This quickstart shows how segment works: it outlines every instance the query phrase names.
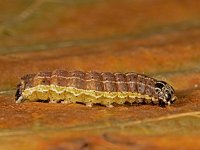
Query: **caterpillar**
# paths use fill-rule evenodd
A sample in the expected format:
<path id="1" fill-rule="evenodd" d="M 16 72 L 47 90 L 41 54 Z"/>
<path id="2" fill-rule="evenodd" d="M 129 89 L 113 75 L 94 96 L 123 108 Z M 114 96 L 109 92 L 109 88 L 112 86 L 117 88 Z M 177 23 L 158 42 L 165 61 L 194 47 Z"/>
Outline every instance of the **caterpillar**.
<path id="1" fill-rule="evenodd" d="M 59 103 L 57 102 L 66 103 L 83 103 L 88 106 L 92 106 L 94 104 L 99 104 L 104 105 L 108 107 L 112 107 L 114 103 L 119 104 L 123 104 L 127 102 L 131 104 L 133 103 L 140 104 L 146 103 L 147 104 L 157 104 L 161 106 L 169 105 L 173 103 L 176 99 L 175 92 L 173 88 L 167 83 L 163 81 L 159 81 L 155 79 L 142 74 L 138 74 L 133 72 L 122 73 L 118 72 L 113 73 L 107 72 L 97 72 L 93 71 L 89 72 L 76 71 L 56 70 L 52 71 L 54 72 L 41 72 L 34 74 L 28 74 L 22 77 L 20 82 L 17 86 L 16 96 L 15 94 L 16 103 L 20 103 L 26 101 L 32 102 L 37 101 L 42 101 L 52 103 Z"/>

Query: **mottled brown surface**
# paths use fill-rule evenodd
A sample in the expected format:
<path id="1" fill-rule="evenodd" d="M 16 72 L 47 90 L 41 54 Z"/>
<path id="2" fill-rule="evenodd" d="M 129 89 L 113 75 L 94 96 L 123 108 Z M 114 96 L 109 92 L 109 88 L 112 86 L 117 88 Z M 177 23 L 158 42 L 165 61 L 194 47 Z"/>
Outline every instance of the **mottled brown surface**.
<path id="1" fill-rule="evenodd" d="M 133 72 L 124 73 L 116 72 L 99 72 L 91 71 L 87 72 L 81 71 L 72 71 L 60 70 L 56 70 L 52 72 L 45 72 L 45 71 L 34 74 L 30 74 L 24 75 L 21 79 L 19 83 L 22 89 L 22 92 L 27 89 L 30 88 L 40 85 L 50 85 L 52 84 L 58 86 L 69 87 L 73 87 L 79 89 L 87 90 L 91 90 L 107 92 L 134 92 L 154 97 L 158 97 L 157 96 L 155 92 L 155 85 L 157 82 L 157 80 L 142 74 L 138 74 Z"/>
<path id="2" fill-rule="evenodd" d="M 173 149 L 200 149 L 199 141 L 200 137 L 200 52 L 200 2 L 188 0 L 153 0 L 149 1 L 129 0 L 73 0 L 58 0 L 20 0 L 0 2 L 0 90 L 0 149 L 18 149 L 22 150 L 31 149 L 45 149 L 49 150 L 68 149 Z M 61 104 L 31 103 L 15 104 L 14 95 L 17 83 L 22 75 L 42 71 L 52 71 L 56 69 L 93 71 L 127 72 L 132 71 L 146 74 L 170 82 L 177 92 L 178 100 L 174 105 L 164 108 L 148 105 L 136 106 L 132 107 L 127 105 L 110 108 L 98 106 L 90 108 L 80 104 L 71 104 L 67 105 Z"/>

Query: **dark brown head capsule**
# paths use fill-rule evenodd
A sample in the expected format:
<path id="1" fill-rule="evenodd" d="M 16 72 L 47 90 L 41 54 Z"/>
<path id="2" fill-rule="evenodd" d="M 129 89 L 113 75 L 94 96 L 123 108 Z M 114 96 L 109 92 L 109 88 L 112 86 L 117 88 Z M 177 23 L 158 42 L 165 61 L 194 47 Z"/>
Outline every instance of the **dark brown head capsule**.
<path id="1" fill-rule="evenodd" d="M 176 96 L 174 95 L 175 91 L 170 85 L 163 81 L 157 81 L 155 85 L 155 89 L 157 96 L 158 94 L 159 104 L 161 106 L 169 105 L 171 104 L 176 100 Z"/>

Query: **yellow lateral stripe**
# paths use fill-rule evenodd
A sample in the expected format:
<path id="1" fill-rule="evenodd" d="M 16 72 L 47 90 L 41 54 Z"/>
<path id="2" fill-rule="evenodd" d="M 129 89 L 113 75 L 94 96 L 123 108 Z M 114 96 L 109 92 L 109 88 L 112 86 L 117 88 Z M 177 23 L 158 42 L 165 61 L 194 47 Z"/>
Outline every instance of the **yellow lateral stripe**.
<path id="1" fill-rule="evenodd" d="M 143 95 L 139 93 L 134 92 L 106 92 L 91 90 L 87 90 L 79 89 L 72 87 L 67 87 L 52 85 L 39 85 L 34 87 L 26 89 L 23 91 L 22 96 L 25 98 L 29 96 L 34 92 L 47 92 L 51 90 L 52 91 L 57 92 L 55 93 L 60 94 L 64 92 L 72 93 L 75 96 L 81 96 L 79 95 L 83 94 L 96 98 L 104 97 L 109 99 L 113 99 L 118 97 L 119 98 L 123 99 L 128 97 L 131 98 L 143 98 L 148 100 L 152 99 L 153 101 L 156 100 L 154 97 L 151 97 L 147 95 Z"/>

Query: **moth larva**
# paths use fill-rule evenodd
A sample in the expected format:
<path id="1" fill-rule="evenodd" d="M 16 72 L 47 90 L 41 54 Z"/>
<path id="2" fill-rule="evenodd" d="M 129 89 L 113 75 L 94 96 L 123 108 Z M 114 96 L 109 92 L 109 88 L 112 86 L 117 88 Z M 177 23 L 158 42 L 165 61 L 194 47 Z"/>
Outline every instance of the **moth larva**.
<path id="1" fill-rule="evenodd" d="M 94 72 L 70 71 L 60 70 L 56 70 L 52 72 L 40 72 L 36 74 L 29 74 L 22 77 L 17 89 L 16 96 L 16 102 L 20 103 L 24 101 L 37 101 L 41 100 L 46 101 L 53 103 L 61 102 L 66 103 L 74 103 L 79 102 L 84 103 L 89 106 L 98 103 L 107 106 L 112 106 L 113 103 L 122 104 L 126 102 L 133 103 L 147 103 L 158 104 L 161 106 L 169 105 L 176 100 L 174 89 L 170 85 L 163 81 L 157 81 L 156 79 L 132 72 L 126 73 Z"/>

